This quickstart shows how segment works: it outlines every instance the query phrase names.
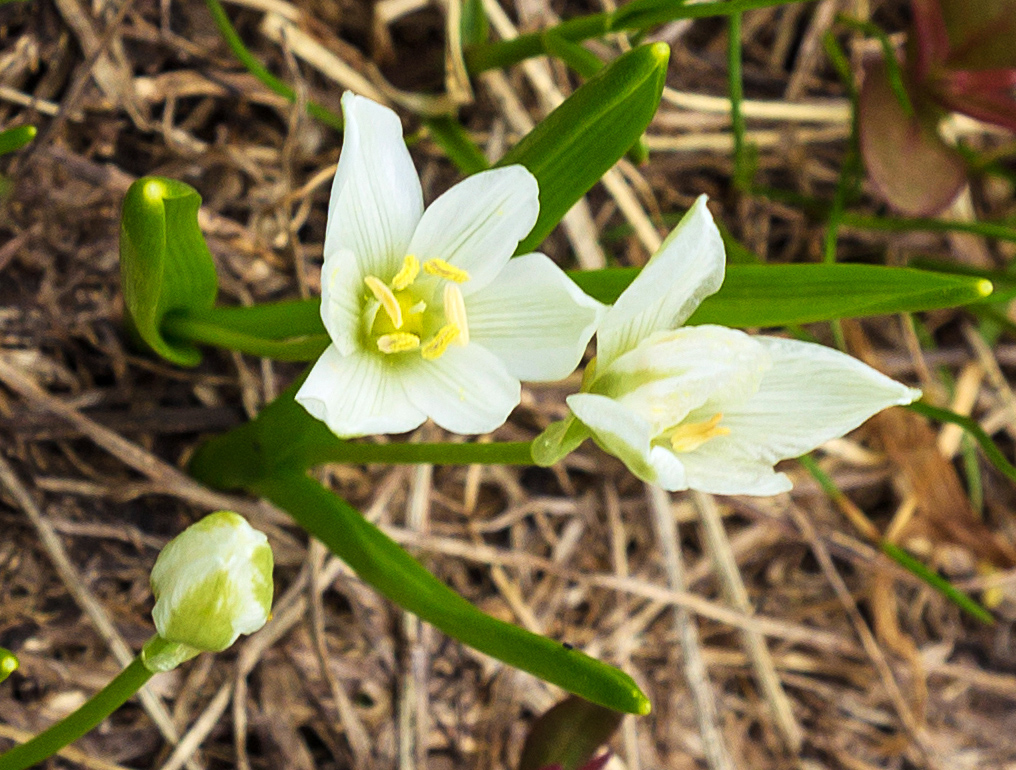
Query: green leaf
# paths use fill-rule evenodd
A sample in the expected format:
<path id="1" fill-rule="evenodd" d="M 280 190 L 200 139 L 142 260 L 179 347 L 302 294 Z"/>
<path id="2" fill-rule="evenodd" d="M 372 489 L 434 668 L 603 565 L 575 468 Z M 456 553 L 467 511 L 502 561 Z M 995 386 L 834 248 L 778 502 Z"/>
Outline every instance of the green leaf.
<path id="1" fill-rule="evenodd" d="M 852 264 L 792 264 L 788 265 L 729 265 L 723 286 L 717 293 L 707 298 L 689 320 L 690 324 L 719 324 L 734 327 L 772 327 L 903 312 L 913 312 L 964 305 L 983 300 L 992 290 L 991 283 L 981 278 L 951 275 L 914 269 Z M 583 290 L 602 302 L 613 302 L 638 273 L 638 268 L 616 268 L 596 271 L 574 271 L 569 274 Z"/>
<path id="2" fill-rule="evenodd" d="M 954 307 L 980 302 L 992 292 L 991 283 L 983 278 L 912 269 L 852 264 L 820 264 L 762 265 L 728 264 L 726 280 L 717 294 L 707 298 L 688 323 L 696 324 L 712 323 L 741 328 L 787 326 L 847 318 Z M 320 316 L 319 298 L 243 307 L 220 307 L 190 310 L 186 315 L 168 317 L 162 327 L 175 338 L 283 360 L 314 360 L 329 343 Z M 612 268 L 592 271 L 569 271 L 570 277 L 589 295 L 602 302 L 613 303 L 639 272 L 639 268 Z"/>
<path id="3" fill-rule="evenodd" d="M 37 133 L 36 127 L 32 125 L 24 125 L 0 132 L 0 156 L 19 150 L 33 140 Z"/>
<path id="4" fill-rule="evenodd" d="M 0 647 L 0 682 L 2 682 L 10 676 L 13 672 L 17 670 L 19 666 L 19 662 L 16 656 L 7 649 Z"/>
<path id="5" fill-rule="evenodd" d="M 191 341 L 169 338 L 164 334 L 163 323 L 168 314 L 207 310 L 215 304 L 217 282 L 213 260 L 197 223 L 197 215 L 201 200 L 197 192 L 186 184 L 165 178 L 147 177 L 135 181 L 126 194 L 122 210 L 120 247 L 121 277 L 126 309 L 125 317 L 128 327 L 137 340 L 174 364 L 194 367 L 200 360 L 200 351 Z"/>
<path id="6" fill-rule="evenodd" d="M 914 269 L 852 264 L 794 264 L 790 265 L 731 266 L 721 291 L 705 300 L 688 322 L 694 324 L 716 323 L 734 327 L 767 327 L 907 312 L 916 312 L 964 305 L 982 300 L 992 292 L 992 284 L 984 279 L 947 275 Z"/>
<path id="7" fill-rule="evenodd" d="M 489 40 L 489 26 L 487 16 L 483 7 L 483 0 L 462 0 L 461 21 L 460 20 L 461 40 L 463 46 L 469 46 L 483 44 Z"/>
<path id="8" fill-rule="evenodd" d="M 261 478 L 282 473 L 298 473 L 328 462 L 365 463 L 509 464 L 530 465 L 532 461 L 530 442 L 507 442 L 411 443 L 395 441 L 381 444 L 342 440 L 295 402 L 294 397 L 305 378 L 306 372 L 259 413 L 256 418 L 203 444 L 192 457 L 189 472 L 202 483 L 222 489 L 235 489 L 247 487 Z"/>
<path id="9" fill-rule="evenodd" d="M 571 696 L 551 708 L 535 721 L 526 740 L 517 770 L 539 770 L 556 765 L 563 770 L 576 770 L 590 760 L 599 747 L 608 741 L 620 725 L 622 717 L 620 713 L 589 702 L 575 696 Z"/>
<path id="10" fill-rule="evenodd" d="M 663 43 L 638 47 L 622 55 L 578 89 L 502 158 L 498 165 L 522 164 L 537 178 L 540 189 L 540 213 L 534 228 L 519 246 L 517 253 L 529 253 L 542 242 L 566 213 L 639 139 L 655 113 L 661 97 L 670 49 Z"/>
<path id="11" fill-rule="evenodd" d="M 392 601 L 452 637 L 477 650 L 605 707 L 626 713 L 648 714 L 651 704 L 628 675 L 581 652 L 483 613 L 433 575 L 396 543 L 367 520 L 349 504 L 304 474 L 289 474 L 260 480 L 249 489 L 288 511 L 299 524 L 351 567 L 359 577 Z"/>

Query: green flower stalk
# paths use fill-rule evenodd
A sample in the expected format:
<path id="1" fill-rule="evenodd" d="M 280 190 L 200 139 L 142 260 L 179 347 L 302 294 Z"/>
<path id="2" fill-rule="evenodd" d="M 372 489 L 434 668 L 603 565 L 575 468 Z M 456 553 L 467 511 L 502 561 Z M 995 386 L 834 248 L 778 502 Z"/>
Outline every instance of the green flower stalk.
<path id="1" fill-rule="evenodd" d="M 90 731 L 135 694 L 155 673 L 169 670 L 203 651 L 217 652 L 226 649 L 242 634 L 250 634 L 262 627 L 269 617 L 273 590 L 272 576 L 273 556 L 264 534 L 251 527 L 244 518 L 233 512 L 221 511 L 206 516 L 172 540 L 160 553 L 150 578 L 156 602 L 152 615 L 158 632 L 144 646 L 140 655 L 101 691 L 73 713 L 29 741 L 0 755 L 0 770 L 23 770 L 44 760 Z"/>

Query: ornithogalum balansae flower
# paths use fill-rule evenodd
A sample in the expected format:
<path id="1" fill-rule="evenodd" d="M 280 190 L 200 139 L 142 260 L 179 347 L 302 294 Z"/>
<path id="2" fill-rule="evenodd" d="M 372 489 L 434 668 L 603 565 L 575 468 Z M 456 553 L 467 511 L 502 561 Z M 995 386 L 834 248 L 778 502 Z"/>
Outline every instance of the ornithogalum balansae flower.
<path id="1" fill-rule="evenodd" d="M 902 69 L 902 83 L 907 97 L 905 101 L 891 87 L 886 63 L 881 58 L 868 63 L 859 101 L 860 144 L 869 176 L 891 205 L 909 215 L 931 215 L 947 207 L 967 181 L 967 167 L 961 154 L 942 139 L 937 126 L 948 112 L 957 112 L 1016 131 L 1016 0 L 911 0 L 912 22 Z"/>
<path id="2" fill-rule="evenodd" d="M 295 399 L 340 437 L 411 431 L 429 417 L 448 431 L 464 434 L 488 433 L 501 425 L 520 400 L 520 380 L 544 381 L 561 379 L 575 370 L 603 307 L 583 293 L 548 257 L 537 253 L 511 258 L 520 240 L 531 230 L 539 212 L 537 180 L 523 166 L 510 166 L 477 173 L 454 186 L 424 210 L 421 186 L 402 136 L 401 122 L 393 111 L 347 91 L 342 100 L 345 124 L 343 145 L 330 199 L 322 273 L 322 318 L 332 342 L 314 366 Z"/>
<path id="3" fill-rule="evenodd" d="M 695 489 L 710 493 L 768 495 L 790 490 L 791 481 L 773 468 L 778 461 L 802 454 L 858 426 L 875 413 L 891 405 L 910 403 L 921 395 L 851 357 L 820 345 L 773 337 L 748 335 L 740 331 L 713 325 L 680 327 L 702 300 L 720 287 L 724 276 L 725 248 L 702 196 L 637 277 L 605 314 L 597 332 L 597 356 L 587 369 L 581 391 L 566 398 L 572 417 L 549 427 L 534 443 L 533 457 L 542 464 L 554 463 L 588 437 L 623 461 L 636 476 L 670 490 Z"/>
<path id="4" fill-rule="evenodd" d="M 167 544 L 159 554 L 151 574 L 151 587 L 156 601 L 152 614 L 158 635 L 145 645 L 142 657 L 149 670 L 167 671 L 203 651 L 219 652 L 232 645 L 241 634 L 249 634 L 261 628 L 269 618 L 273 593 L 273 556 L 265 534 L 253 528 L 240 514 L 221 510 L 207 516 L 189 527 Z"/>

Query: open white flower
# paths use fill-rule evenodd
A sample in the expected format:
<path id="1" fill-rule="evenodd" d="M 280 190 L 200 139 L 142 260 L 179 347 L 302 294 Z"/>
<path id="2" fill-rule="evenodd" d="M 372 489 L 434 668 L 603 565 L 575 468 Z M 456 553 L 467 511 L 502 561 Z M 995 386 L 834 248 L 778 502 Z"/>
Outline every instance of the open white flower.
<path id="1" fill-rule="evenodd" d="M 637 277 L 605 315 L 597 332 L 597 357 L 587 371 L 581 392 L 566 399 L 574 417 L 551 426 L 534 442 L 534 457 L 542 464 L 552 464 L 588 437 L 623 461 L 636 476 L 670 490 L 694 489 L 719 494 L 771 495 L 791 489 L 791 481 L 772 467 L 780 460 L 799 456 L 832 438 L 845 434 L 887 406 L 908 404 L 920 397 L 919 391 L 895 382 L 854 358 L 820 345 L 766 336 L 753 336 L 720 326 L 680 327 L 705 297 L 719 289 L 724 276 L 725 248 L 702 196 Z"/>
<path id="2" fill-rule="evenodd" d="M 537 181 L 522 165 L 478 172 L 444 193 L 424 211 L 421 187 L 402 137 L 401 123 L 393 111 L 347 91 L 342 100 L 345 128 L 342 152 L 332 188 L 324 248 L 321 314 L 332 341 L 296 395 L 296 400 L 340 437 L 411 431 L 429 417 L 445 429 L 462 434 L 486 433 L 500 426 L 520 400 L 520 380 L 543 381 L 562 379 L 575 369 L 600 317 L 603 305 L 588 297 L 547 257 L 537 253 L 511 258 L 520 240 L 532 229 L 539 211 Z"/>

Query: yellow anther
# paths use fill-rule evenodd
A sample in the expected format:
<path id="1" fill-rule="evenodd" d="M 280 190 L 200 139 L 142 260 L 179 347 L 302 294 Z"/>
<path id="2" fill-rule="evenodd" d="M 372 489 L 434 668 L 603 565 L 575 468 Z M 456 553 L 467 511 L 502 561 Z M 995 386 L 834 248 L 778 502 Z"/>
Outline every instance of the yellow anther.
<path id="1" fill-rule="evenodd" d="M 727 435 L 731 432 L 729 428 L 718 426 L 722 418 L 722 413 L 718 413 L 705 422 L 680 425 L 673 431 L 670 438 L 671 446 L 675 452 L 688 452 L 696 449 L 711 439 L 720 436 Z"/>
<path id="2" fill-rule="evenodd" d="M 420 262 L 412 253 L 405 256 L 402 266 L 391 282 L 391 286 L 394 291 L 400 291 L 405 289 L 415 281 L 420 271 Z"/>
<path id="3" fill-rule="evenodd" d="M 365 276 L 364 282 L 384 309 L 395 329 L 400 329 L 403 325 L 403 319 L 401 306 L 391 289 L 379 279 L 373 276 Z"/>
<path id="4" fill-rule="evenodd" d="M 433 258 L 426 261 L 423 265 L 423 269 L 426 273 L 458 283 L 463 283 L 469 280 L 470 276 L 466 271 L 456 267 L 441 259 Z"/>
<path id="5" fill-rule="evenodd" d="M 458 336 L 460 332 L 459 328 L 453 324 L 447 324 L 440 329 L 434 337 L 421 347 L 421 356 L 427 360 L 435 360 L 445 353 L 448 347 Z"/>
<path id="6" fill-rule="evenodd" d="M 458 329 L 458 335 L 455 341 L 460 345 L 467 345 L 469 341 L 469 330 L 463 296 L 457 285 L 450 283 L 444 286 L 444 310 L 447 321 Z"/>
<path id="7" fill-rule="evenodd" d="M 397 332 L 383 335 L 377 338 L 377 345 L 379 350 L 383 353 L 389 354 L 410 351 L 414 350 L 420 347 L 420 339 L 417 335 L 404 332 Z"/>

